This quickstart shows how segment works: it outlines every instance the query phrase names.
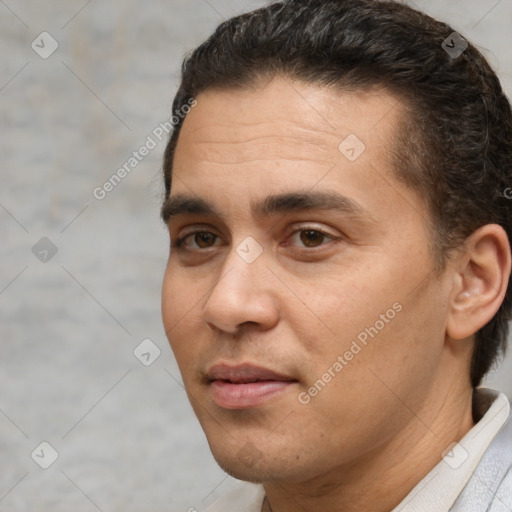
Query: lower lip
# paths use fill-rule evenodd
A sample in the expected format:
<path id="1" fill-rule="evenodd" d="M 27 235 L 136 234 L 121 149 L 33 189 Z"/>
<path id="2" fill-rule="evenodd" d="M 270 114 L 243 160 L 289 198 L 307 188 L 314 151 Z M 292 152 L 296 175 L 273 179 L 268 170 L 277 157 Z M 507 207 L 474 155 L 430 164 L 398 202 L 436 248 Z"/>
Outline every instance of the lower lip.
<path id="1" fill-rule="evenodd" d="M 211 381 L 210 387 L 213 400 L 218 406 L 229 409 L 239 409 L 255 407 L 261 405 L 271 398 L 282 392 L 295 383 L 294 381 L 275 381 L 273 380 L 248 383 L 235 383 L 219 380 Z"/>

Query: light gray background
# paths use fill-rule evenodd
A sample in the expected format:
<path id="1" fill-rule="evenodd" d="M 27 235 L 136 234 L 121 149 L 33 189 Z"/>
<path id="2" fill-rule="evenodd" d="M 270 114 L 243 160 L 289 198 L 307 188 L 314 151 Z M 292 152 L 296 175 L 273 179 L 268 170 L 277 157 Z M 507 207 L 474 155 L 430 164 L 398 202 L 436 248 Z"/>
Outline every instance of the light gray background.
<path id="1" fill-rule="evenodd" d="M 0 0 L 0 144 L 1 172 L 0 209 L 1 235 L 0 305 L 1 317 L 0 373 L 0 511 L 150 512 L 199 510 L 233 483 L 216 465 L 181 386 L 180 376 L 164 335 L 160 314 L 160 288 L 167 255 L 167 234 L 158 218 L 162 187 L 159 173 L 164 145 L 163 141 L 101 202 L 91 192 L 112 175 L 169 115 L 177 85 L 182 54 L 202 41 L 223 18 L 263 5 L 264 1 L 214 0 L 127 1 L 101 0 L 48 1 Z M 508 92 L 512 91 L 511 35 L 512 0 L 416 1 L 417 6 L 445 20 L 484 49 Z M 41 469 L 30 456 L 41 441 L 48 441 L 60 455 L 48 469 Z M 133 355 L 134 348 L 147 337 L 162 351 L 160 357 L 147 368 Z M 30 46 L 44 30 L 51 34 L 60 47 L 48 58 L 43 60 Z M 490 385 L 512 394 L 512 358 L 508 358 L 501 370 L 491 376 Z M 57 254 L 44 264 L 32 253 L 33 245 L 46 236 L 59 248 Z"/>

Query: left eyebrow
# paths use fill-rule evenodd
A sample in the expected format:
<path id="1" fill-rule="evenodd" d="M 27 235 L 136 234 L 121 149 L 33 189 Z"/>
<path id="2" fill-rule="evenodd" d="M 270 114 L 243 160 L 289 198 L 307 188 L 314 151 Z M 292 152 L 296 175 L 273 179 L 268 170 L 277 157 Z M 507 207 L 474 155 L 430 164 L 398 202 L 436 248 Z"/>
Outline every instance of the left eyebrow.
<path id="1" fill-rule="evenodd" d="M 365 208 L 354 200 L 350 198 L 333 191 L 293 191 L 285 193 L 268 196 L 261 201 L 250 201 L 251 212 L 254 217 L 269 217 L 274 215 L 307 210 L 331 210 L 338 211 L 351 216 L 369 220 L 375 223 L 376 221 Z M 177 194 L 166 199 L 161 210 L 161 217 L 166 224 L 170 218 L 182 215 L 209 215 L 225 221 L 224 217 L 212 203 L 205 199 L 185 194 Z"/>

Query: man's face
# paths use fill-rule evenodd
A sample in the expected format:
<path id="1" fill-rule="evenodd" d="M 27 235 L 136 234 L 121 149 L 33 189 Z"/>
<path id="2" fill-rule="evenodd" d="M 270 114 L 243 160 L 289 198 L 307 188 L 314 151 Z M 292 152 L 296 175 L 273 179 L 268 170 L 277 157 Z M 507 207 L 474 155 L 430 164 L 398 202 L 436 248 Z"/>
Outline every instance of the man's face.
<path id="1" fill-rule="evenodd" d="M 389 152 L 402 108 L 395 98 L 381 90 L 367 93 L 342 93 L 303 83 L 276 79 L 255 91 L 208 91 L 197 96 L 198 102 L 185 119 L 175 154 L 170 200 L 180 196 L 209 203 L 212 211 L 192 207 L 191 201 L 168 206 L 171 242 L 186 236 L 182 246 L 171 249 L 164 280 L 162 302 L 164 324 L 190 400 L 219 465 L 239 479 L 258 481 L 300 481 L 330 472 L 337 467 L 368 456 L 405 429 L 426 404 L 442 378 L 439 368 L 444 357 L 447 281 L 434 278 L 432 260 L 428 248 L 427 211 L 420 197 L 393 177 Z M 302 194 L 272 201 L 267 198 L 287 194 Z M 321 197 L 315 207 L 315 195 L 328 193 L 332 198 Z M 345 197 L 336 202 L 334 194 Z"/>

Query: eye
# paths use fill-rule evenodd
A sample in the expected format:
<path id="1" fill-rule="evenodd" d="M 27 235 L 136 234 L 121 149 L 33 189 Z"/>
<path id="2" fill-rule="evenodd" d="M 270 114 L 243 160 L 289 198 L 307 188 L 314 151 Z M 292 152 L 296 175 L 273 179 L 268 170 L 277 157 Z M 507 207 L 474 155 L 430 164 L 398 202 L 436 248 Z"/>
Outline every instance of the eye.
<path id="1" fill-rule="evenodd" d="M 185 248 L 190 249 L 190 243 L 186 243 L 187 239 L 191 239 L 192 243 L 196 243 L 196 247 L 192 246 L 192 249 L 206 249 L 213 246 L 218 236 L 208 231 L 195 231 L 177 239 L 172 246 L 174 248 Z"/>
<path id="2" fill-rule="evenodd" d="M 292 234 L 288 239 L 297 241 L 297 238 L 303 246 L 309 248 L 313 248 L 318 247 L 322 245 L 326 245 L 324 240 L 332 241 L 338 238 L 325 232 L 317 228 L 309 227 L 305 227 L 292 233 Z"/>
<path id="3" fill-rule="evenodd" d="M 287 241 L 284 245 L 300 245 L 304 248 L 314 248 L 319 247 L 339 238 L 315 227 L 308 226 L 296 230 L 288 237 Z M 204 250 L 215 246 L 219 237 L 211 232 L 204 230 L 199 230 L 187 234 L 177 239 L 171 246 L 173 248 L 187 250 Z M 288 241 L 291 240 L 291 244 Z"/>

